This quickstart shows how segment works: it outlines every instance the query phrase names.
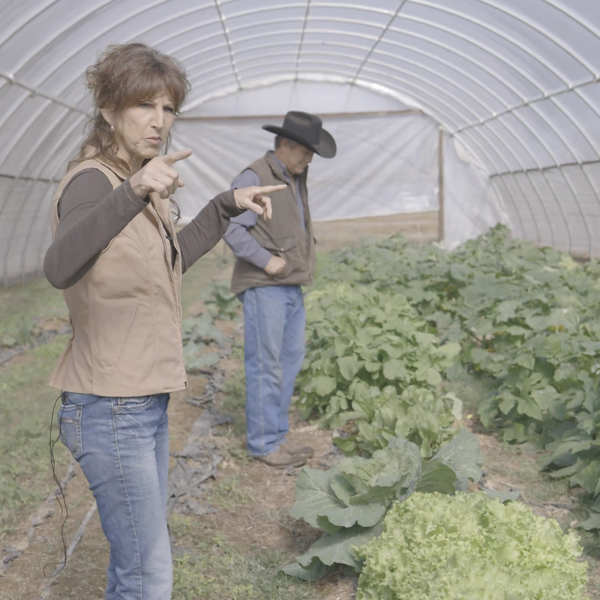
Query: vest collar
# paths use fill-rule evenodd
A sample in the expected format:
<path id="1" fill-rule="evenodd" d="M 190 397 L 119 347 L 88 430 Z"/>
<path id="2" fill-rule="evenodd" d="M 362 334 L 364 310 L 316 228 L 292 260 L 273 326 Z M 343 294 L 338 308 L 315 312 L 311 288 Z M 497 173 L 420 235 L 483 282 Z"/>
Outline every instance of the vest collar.
<path id="1" fill-rule="evenodd" d="M 118 167 L 112 164 L 102 160 L 97 157 L 93 159 L 100 163 L 113 172 L 123 181 L 129 179 L 130 175 L 126 173 Z"/>
<path id="2" fill-rule="evenodd" d="M 281 172 L 286 178 L 290 178 L 291 180 L 291 175 L 288 170 L 284 163 L 281 160 L 280 161 L 272 150 L 271 150 L 267 152 L 267 155 L 271 157 L 276 165 L 278 166 Z"/>

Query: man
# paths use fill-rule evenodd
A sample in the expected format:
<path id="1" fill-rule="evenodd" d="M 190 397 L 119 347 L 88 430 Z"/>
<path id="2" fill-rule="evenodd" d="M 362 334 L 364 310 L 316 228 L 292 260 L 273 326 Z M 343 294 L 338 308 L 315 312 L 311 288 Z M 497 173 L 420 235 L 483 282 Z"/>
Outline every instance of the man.
<path id="1" fill-rule="evenodd" d="M 307 113 L 292 111 L 285 116 L 282 127 L 266 124 L 263 129 L 276 134 L 275 149 L 253 163 L 232 181 L 232 188 L 287 183 L 287 188 L 271 195 L 274 210 L 272 221 L 259 220 L 247 214 L 232 219 L 225 239 L 237 258 L 234 269 L 231 289 L 242 301 L 244 310 L 245 336 L 247 448 L 250 455 L 270 466 L 281 468 L 301 466 L 313 452 L 310 447 L 296 444 L 286 438 L 289 429 L 288 414 L 296 377 L 304 360 L 304 345 L 305 313 L 301 286 L 312 284 L 315 265 L 314 241 L 306 185 L 308 166 L 315 152 L 325 158 L 332 158 L 336 152 L 336 145 L 332 136 L 322 128 L 321 118 Z"/>

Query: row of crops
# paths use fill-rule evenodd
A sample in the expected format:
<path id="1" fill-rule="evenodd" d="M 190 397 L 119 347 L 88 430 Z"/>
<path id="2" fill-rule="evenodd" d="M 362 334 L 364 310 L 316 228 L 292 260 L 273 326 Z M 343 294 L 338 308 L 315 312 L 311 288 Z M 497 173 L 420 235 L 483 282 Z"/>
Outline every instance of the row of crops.
<path id="1" fill-rule="evenodd" d="M 478 403 L 479 421 L 512 442 L 532 441 L 547 452 L 541 467 L 600 497 L 600 450 L 596 435 L 600 404 L 600 265 L 595 261 L 580 265 L 565 254 L 511 238 L 507 229 L 499 226 L 450 255 L 434 246 L 414 247 L 398 236 L 335 253 L 321 260 L 316 288 L 307 298 L 307 357 L 298 381 L 300 410 L 336 431 L 335 443 L 349 456 L 327 472 L 304 468 L 299 477 L 293 515 L 323 529 L 323 536 L 286 572 L 314 581 L 340 564 L 361 573 L 357 598 L 463 598 L 476 591 L 479 598 L 582 599 L 586 570 L 574 532 L 563 535 L 556 523 L 534 516 L 528 508 L 505 497 L 493 499 L 476 490 L 482 458 L 474 435 L 457 427 L 463 410 L 460 398 L 446 391 L 455 383 L 475 378 L 486 379 L 493 391 Z M 600 528 L 600 499 L 597 499 L 584 528 Z"/>

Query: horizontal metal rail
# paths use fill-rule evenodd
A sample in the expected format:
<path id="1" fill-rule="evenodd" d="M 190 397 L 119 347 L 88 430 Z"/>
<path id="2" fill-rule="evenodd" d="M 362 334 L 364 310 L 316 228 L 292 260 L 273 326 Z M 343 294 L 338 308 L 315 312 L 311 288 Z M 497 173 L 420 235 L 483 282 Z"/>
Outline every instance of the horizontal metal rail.
<path id="1" fill-rule="evenodd" d="M 600 165 L 600 159 L 596 160 L 566 163 L 565 163 L 539 168 L 535 168 L 516 170 L 493 173 L 489 175 L 490 178 L 501 177 L 510 174 L 531 173 L 549 171 L 571 167 L 580 167 L 592 165 Z"/>
<path id="2" fill-rule="evenodd" d="M 400 110 L 369 111 L 359 112 L 353 112 L 317 113 L 322 119 L 338 118 L 354 118 L 384 116 L 402 116 L 412 114 L 426 115 L 423 111 L 418 109 L 404 109 Z M 224 116 L 179 116 L 177 122 L 226 121 L 258 120 L 267 119 L 282 119 L 286 116 L 283 114 L 267 114 L 242 116 L 238 115 Z"/>
<path id="3" fill-rule="evenodd" d="M 80 108 L 71 104 L 67 103 L 56 97 L 46 93 L 35 87 L 28 85 L 16 78 L 12 74 L 0 71 L 0 78 L 6 80 L 9 84 L 14 85 L 26 91 L 30 94 L 40 97 L 67 108 L 72 111 L 87 115 L 88 113 Z"/>
<path id="4" fill-rule="evenodd" d="M 26 181 L 38 182 L 49 183 L 59 183 L 61 180 L 56 178 L 52 179 L 26 176 L 18 175 L 12 175 L 0 173 L 0 178 L 15 180 Z"/>

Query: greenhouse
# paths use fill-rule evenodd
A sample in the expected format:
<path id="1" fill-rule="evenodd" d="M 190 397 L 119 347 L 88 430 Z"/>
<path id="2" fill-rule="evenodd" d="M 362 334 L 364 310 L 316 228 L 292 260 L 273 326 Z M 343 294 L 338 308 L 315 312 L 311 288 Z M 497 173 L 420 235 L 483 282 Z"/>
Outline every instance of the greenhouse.
<path id="1" fill-rule="evenodd" d="M 600 5 L 594 0 L 141 0 L 2 0 L 0 6 L 0 343 L 0 450 L 7 460 L 0 468 L 0 600 L 83 598 L 130 599 L 117 574 L 118 554 L 107 515 L 113 510 L 92 496 L 78 421 L 75 452 L 51 408 L 59 391 L 62 428 L 69 395 L 114 398 L 117 417 L 131 399 L 167 397 L 171 425 L 167 509 L 173 568 L 172 599 L 337 600 L 452 598 L 600 600 L 600 441 L 600 107 Z M 251 446 L 250 392 L 259 354 L 250 350 L 250 289 L 304 289 L 306 323 L 290 412 L 289 434 L 311 451 L 279 471 Z M 101 220 L 67 229 L 59 211 L 75 181 L 65 175 L 99 118 L 117 148 L 126 114 L 144 100 L 163 107 L 175 123 L 155 152 L 129 163 L 117 154 L 80 155 L 110 182 L 117 214 L 132 213 L 118 226 Z M 190 89 L 180 107 L 170 78 L 154 95 L 119 109 L 97 104 L 88 86 L 90 70 L 111 47 L 145 44 L 183 67 Z M 239 191 L 283 182 L 290 188 L 272 190 L 272 225 L 228 223 L 243 211 L 268 211 L 261 194 Z M 248 270 L 231 236 L 234 224 L 259 241 L 268 259 Z M 334 141 L 328 153 L 289 134 L 300 115 Z M 289 217 L 277 217 L 279 193 L 297 201 L 299 243 Z M 284 171 L 277 181 L 252 168 L 266 152 Z M 285 152 L 299 152 L 297 144 L 315 159 L 295 174 Z M 434 512 L 438 517 L 434 549 L 419 537 Z M 283 270 L 303 251 L 308 259 L 298 271 L 268 271 L 275 257 Z M 120 93 L 143 77 L 132 68 L 128 81 L 115 74 L 111 85 Z M 160 263 L 143 243 L 158 231 L 162 238 Z M 174 305 L 162 312 L 144 308 L 164 295 Z M 174 193 L 178 219 L 158 207 Z M 270 307 L 255 330 L 281 317 Z M 77 277 L 56 275 L 79 260 Z M 168 177 L 164 195 L 150 177 Z M 48 428 L 52 418 L 51 464 L 48 468 Z M 418 546 L 419 565 L 403 548 Z M 488 530 L 470 528 L 484 514 Z M 143 295 L 127 305 L 129 288 Z M 84 345 L 74 334 L 90 327 Z M 162 268 L 172 279 L 153 280 Z M 100 244 L 102 226 L 113 232 Z M 181 345 L 181 360 L 167 353 Z M 159 600 L 149 591 L 138 600 Z M 78 417 L 89 407 L 75 403 Z"/>

